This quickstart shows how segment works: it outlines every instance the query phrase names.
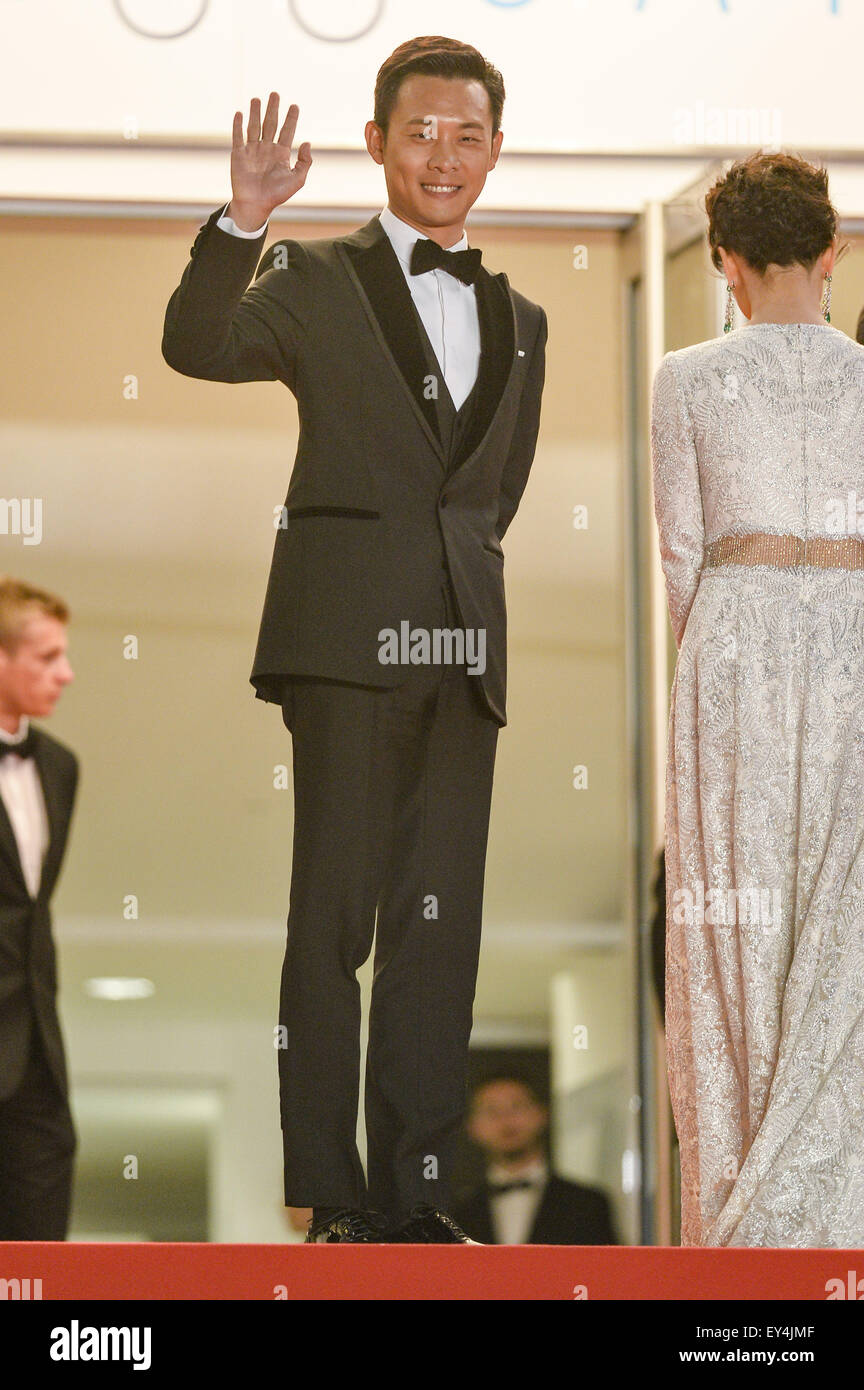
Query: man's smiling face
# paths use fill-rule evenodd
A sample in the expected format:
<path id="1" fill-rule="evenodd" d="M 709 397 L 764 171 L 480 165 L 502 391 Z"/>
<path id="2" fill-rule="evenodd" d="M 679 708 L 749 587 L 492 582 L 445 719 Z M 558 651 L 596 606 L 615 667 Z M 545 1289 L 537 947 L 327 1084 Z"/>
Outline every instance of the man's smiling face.
<path id="1" fill-rule="evenodd" d="M 366 141 L 370 154 L 384 169 L 389 205 L 396 215 L 446 248 L 461 238 L 467 214 L 481 192 L 489 172 L 496 164 L 503 136 L 501 130 L 492 138 L 492 113 L 487 89 L 478 81 L 413 74 L 401 84 L 390 118 L 386 137 L 372 120 L 366 126 Z"/>

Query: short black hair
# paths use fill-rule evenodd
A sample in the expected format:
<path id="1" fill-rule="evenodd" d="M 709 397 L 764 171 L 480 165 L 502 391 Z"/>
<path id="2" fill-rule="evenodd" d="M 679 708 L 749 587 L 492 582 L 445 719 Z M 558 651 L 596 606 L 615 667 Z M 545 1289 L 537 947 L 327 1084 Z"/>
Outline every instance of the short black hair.
<path id="1" fill-rule="evenodd" d="M 544 1108 L 548 1108 L 548 1101 L 541 1093 L 538 1087 L 526 1077 L 510 1069 L 486 1073 L 471 1085 L 469 1093 L 469 1108 L 473 1108 L 480 1093 L 489 1086 L 500 1083 L 508 1083 L 520 1086 L 528 1093 L 534 1102 Z"/>
<path id="2" fill-rule="evenodd" d="M 502 74 L 473 46 L 443 36 L 424 36 L 409 40 L 397 47 L 381 66 L 376 79 L 374 98 L 374 120 L 386 135 L 389 121 L 402 84 L 410 75 L 421 74 L 479 82 L 486 88 L 491 108 L 493 138 L 499 132 L 505 96 Z"/>

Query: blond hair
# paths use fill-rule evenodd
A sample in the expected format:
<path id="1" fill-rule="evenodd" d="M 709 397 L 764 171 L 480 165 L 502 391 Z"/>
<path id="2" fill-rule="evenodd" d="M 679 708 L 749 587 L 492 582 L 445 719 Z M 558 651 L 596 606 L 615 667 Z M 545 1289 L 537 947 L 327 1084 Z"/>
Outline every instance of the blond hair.
<path id="1" fill-rule="evenodd" d="M 39 614 L 55 618 L 65 623 L 69 621 L 69 610 L 64 601 L 55 595 L 7 575 L 0 574 L 0 646 L 12 655 L 21 639 L 23 627 L 32 616 Z"/>

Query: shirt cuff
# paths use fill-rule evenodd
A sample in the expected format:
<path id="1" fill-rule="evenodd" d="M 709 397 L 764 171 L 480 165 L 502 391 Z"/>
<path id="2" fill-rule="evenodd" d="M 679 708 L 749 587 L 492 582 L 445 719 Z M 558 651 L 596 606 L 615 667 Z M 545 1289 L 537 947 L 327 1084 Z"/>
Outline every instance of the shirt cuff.
<path id="1" fill-rule="evenodd" d="M 227 216 L 227 208 L 230 204 L 230 200 L 226 204 L 222 214 L 217 221 L 217 227 L 229 234 L 246 239 L 255 239 L 261 236 L 267 229 L 269 219 L 265 220 L 263 226 L 256 231 L 248 231 L 238 228 L 231 217 Z"/>

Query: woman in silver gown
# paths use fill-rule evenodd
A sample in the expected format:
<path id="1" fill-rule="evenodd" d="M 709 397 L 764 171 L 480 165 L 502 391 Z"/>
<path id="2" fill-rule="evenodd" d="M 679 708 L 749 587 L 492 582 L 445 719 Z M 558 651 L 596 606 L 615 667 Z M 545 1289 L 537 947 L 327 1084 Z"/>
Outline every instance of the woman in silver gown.
<path id="1" fill-rule="evenodd" d="M 864 350 L 823 317 L 836 251 L 836 220 L 824 172 L 789 154 L 758 154 L 734 164 L 706 197 L 710 251 L 748 322 L 712 340 L 666 355 L 656 375 L 651 419 L 655 506 L 669 609 L 678 650 L 669 724 L 666 799 L 667 942 L 666 969 L 668 1075 L 682 1161 L 682 1245 L 864 1247 Z"/>

